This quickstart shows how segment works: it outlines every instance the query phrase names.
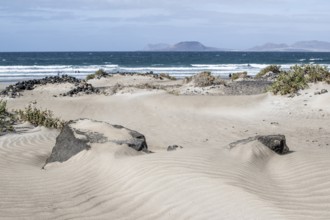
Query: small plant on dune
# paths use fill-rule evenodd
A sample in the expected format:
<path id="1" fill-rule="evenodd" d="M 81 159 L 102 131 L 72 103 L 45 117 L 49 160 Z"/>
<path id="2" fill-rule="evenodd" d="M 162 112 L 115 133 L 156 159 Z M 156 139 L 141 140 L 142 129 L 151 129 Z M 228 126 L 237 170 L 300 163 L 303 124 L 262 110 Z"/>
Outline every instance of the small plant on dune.
<path id="1" fill-rule="evenodd" d="M 291 71 L 287 72 L 283 71 L 279 75 L 276 81 L 271 85 L 270 90 L 272 92 L 275 94 L 279 94 L 283 95 L 296 93 L 297 92 L 301 89 L 308 87 L 307 81 L 303 73 L 299 71 Z"/>
<path id="2" fill-rule="evenodd" d="M 96 78 L 100 79 L 101 77 L 105 77 L 109 75 L 109 74 L 104 71 L 103 69 L 100 69 L 95 72 L 95 73 L 87 75 L 86 78 L 86 80 L 88 80 Z"/>
<path id="3" fill-rule="evenodd" d="M 213 82 L 214 85 L 222 85 L 227 86 L 227 85 L 226 81 L 219 76 L 215 77 L 215 78 Z"/>
<path id="4" fill-rule="evenodd" d="M 281 66 L 279 65 L 270 65 L 266 67 L 261 70 L 260 71 L 256 76 L 256 78 L 261 78 L 266 74 L 269 72 L 278 73 L 282 72 L 281 71 Z"/>
<path id="5" fill-rule="evenodd" d="M 202 72 L 194 76 L 192 76 L 193 81 L 194 79 L 194 83 L 196 86 L 203 87 L 209 86 L 213 85 L 213 83 L 215 79 L 215 78 L 211 73 L 211 72 L 204 71 L 206 72 Z"/>
<path id="6" fill-rule="evenodd" d="M 231 79 L 234 80 L 236 80 L 240 78 L 246 78 L 247 77 L 247 73 L 245 70 L 244 72 L 240 72 L 234 73 L 231 75 Z"/>
<path id="7" fill-rule="evenodd" d="M 329 77 L 330 79 L 330 73 L 327 67 L 325 66 L 309 64 L 305 64 L 307 65 L 298 66 L 298 65 L 293 66 L 290 68 L 291 70 L 303 73 L 305 76 L 307 81 L 313 83 L 324 81 L 326 81 Z"/>
<path id="8" fill-rule="evenodd" d="M 282 71 L 279 75 L 275 82 L 274 82 L 269 90 L 275 94 L 279 94 L 283 95 L 288 94 L 292 94 L 297 92 L 301 89 L 304 89 L 308 87 L 308 83 L 325 82 L 330 84 L 330 73 L 326 66 L 317 65 L 309 64 L 304 65 L 295 65 L 291 67 L 289 71 Z"/>
<path id="9" fill-rule="evenodd" d="M 7 102 L 2 100 L 0 100 L 0 134 L 4 132 L 13 131 L 14 131 L 14 127 L 13 126 L 15 122 L 15 120 L 13 114 L 12 114 L 7 111 Z"/>
<path id="10" fill-rule="evenodd" d="M 86 76 L 86 79 L 87 81 L 95 78 L 95 74 L 90 74 Z"/>
<path id="11" fill-rule="evenodd" d="M 24 109 L 25 110 L 20 110 L 16 111 L 19 120 L 23 121 L 27 121 L 34 125 L 35 126 L 44 126 L 48 128 L 53 128 L 60 129 L 65 125 L 65 121 L 62 120 L 58 118 L 54 117 L 52 111 L 48 110 L 42 110 L 37 108 L 30 105 L 29 106 Z"/>
<path id="12" fill-rule="evenodd" d="M 324 81 L 329 84 L 330 84 L 330 75 L 326 77 Z"/>
<path id="13" fill-rule="evenodd" d="M 176 80 L 176 77 L 172 76 L 168 75 L 170 74 L 164 73 L 160 73 L 159 76 L 161 78 L 163 78 L 171 80 Z"/>

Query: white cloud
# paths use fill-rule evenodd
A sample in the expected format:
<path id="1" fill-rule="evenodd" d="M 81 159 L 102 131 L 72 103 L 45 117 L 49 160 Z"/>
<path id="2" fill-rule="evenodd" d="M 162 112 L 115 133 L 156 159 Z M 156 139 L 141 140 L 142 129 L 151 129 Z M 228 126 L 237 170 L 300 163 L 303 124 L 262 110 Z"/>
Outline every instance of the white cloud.
<path id="1" fill-rule="evenodd" d="M 128 45 L 125 39 L 130 39 L 129 45 L 135 44 L 139 45 L 144 43 L 171 40 L 180 40 L 193 39 L 211 42 L 219 42 L 218 47 L 235 47 L 239 38 L 240 45 L 253 46 L 253 42 L 262 43 L 267 37 L 268 41 L 277 40 L 283 42 L 294 39 L 299 40 L 307 38 L 326 40 L 325 37 L 330 36 L 328 8 L 330 8 L 330 1 L 324 0 L 261 0 L 195 0 L 83 0 L 3 0 L 0 7 L 0 41 L 4 35 L 13 34 L 17 40 L 21 37 L 31 38 L 31 42 L 38 40 L 38 36 L 50 36 L 55 33 L 64 38 L 69 35 L 80 34 L 78 41 L 93 44 L 96 38 L 100 41 L 120 41 Z M 131 35 L 134 34 L 134 38 L 124 38 L 119 35 Z M 222 41 L 229 45 L 221 45 Z"/>

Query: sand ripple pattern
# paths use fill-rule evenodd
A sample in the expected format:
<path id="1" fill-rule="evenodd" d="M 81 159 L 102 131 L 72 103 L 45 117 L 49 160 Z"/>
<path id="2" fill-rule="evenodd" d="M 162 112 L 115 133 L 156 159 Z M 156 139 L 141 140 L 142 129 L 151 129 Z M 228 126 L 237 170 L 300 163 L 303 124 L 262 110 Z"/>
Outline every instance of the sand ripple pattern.
<path id="1" fill-rule="evenodd" d="M 41 169 L 55 142 L 58 131 L 37 128 L 28 132 L 0 137 L 0 219 L 194 219 L 330 219 L 330 155 L 327 151 L 320 153 L 314 152 L 298 151 L 282 157 L 257 146 L 243 146 L 238 152 L 247 156 L 241 156 L 227 148 L 202 148 L 184 149 L 173 152 L 160 152 L 150 155 L 118 157 L 111 151 L 94 149 L 80 153 L 66 162 L 52 164 L 45 170 Z"/>

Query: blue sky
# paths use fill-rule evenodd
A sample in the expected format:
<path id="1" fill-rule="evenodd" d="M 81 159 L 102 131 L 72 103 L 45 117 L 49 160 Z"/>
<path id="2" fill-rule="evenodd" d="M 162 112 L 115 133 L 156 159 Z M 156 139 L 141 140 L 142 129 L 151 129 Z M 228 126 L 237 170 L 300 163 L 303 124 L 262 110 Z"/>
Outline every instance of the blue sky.
<path id="1" fill-rule="evenodd" d="M 221 48 L 244 49 L 269 42 L 280 43 L 292 43 L 303 40 L 317 40 L 330 41 L 330 1 L 326 0 L 207 0 L 200 1 L 186 0 L 1 0 L 0 7 L 0 51 L 108 51 L 137 50 L 143 49 L 148 43 L 175 43 L 188 40 L 195 40 L 207 45 Z"/>

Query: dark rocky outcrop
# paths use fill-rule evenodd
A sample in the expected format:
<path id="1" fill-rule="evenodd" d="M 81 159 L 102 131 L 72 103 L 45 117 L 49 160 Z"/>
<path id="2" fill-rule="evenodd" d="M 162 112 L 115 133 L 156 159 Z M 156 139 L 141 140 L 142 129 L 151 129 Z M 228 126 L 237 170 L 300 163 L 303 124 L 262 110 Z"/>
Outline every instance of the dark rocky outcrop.
<path id="1" fill-rule="evenodd" d="M 174 145 L 170 145 L 169 147 L 168 145 L 167 151 L 174 151 L 178 149 L 182 149 L 183 147 L 182 146 Z"/>
<path id="2" fill-rule="evenodd" d="M 328 92 L 327 89 L 323 89 L 320 91 L 318 91 L 313 94 L 315 95 L 319 95 L 324 94 Z"/>
<path id="3" fill-rule="evenodd" d="M 281 155 L 289 152 L 289 149 L 287 145 L 286 144 L 286 139 L 284 135 L 267 135 L 265 136 L 256 136 L 256 140 L 257 140 L 266 146 L 273 151 Z"/>
<path id="4" fill-rule="evenodd" d="M 258 141 L 271 150 L 278 154 L 282 155 L 290 152 L 289 148 L 286 144 L 286 139 L 284 135 L 277 134 L 279 135 L 260 135 L 237 141 L 230 144 L 229 143 L 230 148 L 232 148 L 240 144 L 245 144 L 254 141 Z"/>
<path id="5" fill-rule="evenodd" d="M 55 76 L 47 77 L 40 79 L 29 80 L 25 81 L 19 82 L 13 85 L 10 85 L 0 92 L 1 97 L 2 96 L 8 96 L 12 98 L 14 98 L 20 96 L 20 92 L 24 91 L 25 90 L 32 90 L 38 85 L 54 84 L 59 83 L 71 83 L 76 85 L 81 82 L 80 81 L 80 80 L 74 77 L 66 75 L 61 75 L 63 76 Z"/>
<path id="6" fill-rule="evenodd" d="M 62 96 L 71 96 L 79 94 L 95 94 L 100 93 L 100 91 L 99 89 L 92 86 L 91 84 L 87 83 L 81 83 L 71 90 L 66 93 L 60 94 Z"/>
<path id="7" fill-rule="evenodd" d="M 47 159 L 45 165 L 49 163 L 56 162 L 63 162 L 69 160 L 73 156 L 84 150 L 88 150 L 92 149 L 94 144 L 100 144 L 111 147 L 110 144 L 118 146 L 125 145 L 137 151 L 141 151 L 146 153 L 150 153 L 147 146 L 146 139 L 144 135 L 138 132 L 124 127 L 119 125 L 113 125 L 103 122 L 86 119 L 79 119 L 74 121 L 71 121 L 65 125 L 56 139 L 55 147 L 54 145 L 51 155 Z M 95 128 L 100 128 L 98 130 Z"/>
<path id="8" fill-rule="evenodd" d="M 150 71 L 150 72 L 143 73 L 131 72 L 121 72 L 111 73 L 112 75 L 129 76 L 145 76 L 150 77 L 161 80 L 167 79 L 172 80 L 176 80 L 176 78 L 175 77 L 170 75 L 166 73 L 162 73 L 158 74 L 152 72 L 154 71 Z"/>

